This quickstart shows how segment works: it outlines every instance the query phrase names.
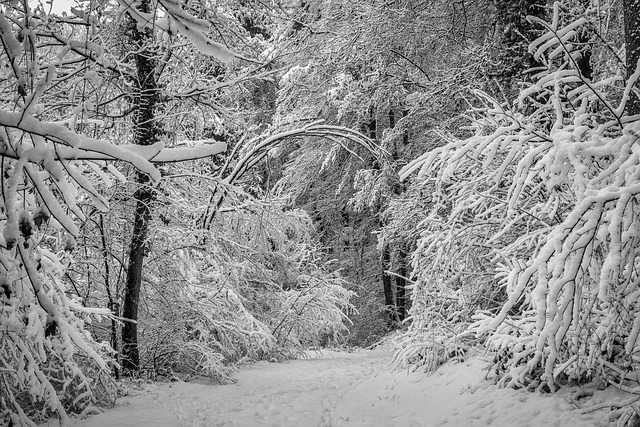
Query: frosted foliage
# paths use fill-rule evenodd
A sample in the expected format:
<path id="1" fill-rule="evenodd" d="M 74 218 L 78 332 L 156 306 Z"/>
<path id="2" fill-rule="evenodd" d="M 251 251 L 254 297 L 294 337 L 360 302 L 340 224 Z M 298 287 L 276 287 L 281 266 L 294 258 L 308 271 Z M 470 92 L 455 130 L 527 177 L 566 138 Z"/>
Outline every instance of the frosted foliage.
<path id="1" fill-rule="evenodd" d="M 174 369 L 212 377 L 222 382 L 232 382 L 236 365 L 245 361 L 289 358 L 307 348 L 338 340 L 347 332 L 348 315 L 352 307 L 349 301 L 354 294 L 344 288 L 345 283 L 333 266 L 321 262 L 321 251 L 312 245 L 312 222 L 305 212 L 297 210 L 284 210 L 285 204 L 282 200 L 258 201 L 238 188 L 219 180 L 217 189 L 226 195 L 211 225 L 211 232 L 197 231 L 181 218 L 175 218 L 169 227 L 159 226 L 154 246 L 158 248 L 162 241 L 172 247 L 178 241 L 181 248 L 172 259 L 163 258 L 148 268 L 155 287 L 161 289 L 158 295 L 148 294 L 149 318 L 144 319 L 140 342 L 143 369 L 165 370 Z M 195 211 L 197 216 L 204 214 L 208 206 L 205 196 L 201 206 L 194 206 L 193 199 L 174 197 L 171 212 Z M 190 180 L 190 192 L 211 192 L 203 185 L 201 189 L 195 180 Z M 187 186 L 178 181 L 171 181 L 177 191 Z M 172 302 L 165 306 L 151 305 L 168 299 Z M 163 287 L 163 283 L 172 283 L 171 287 Z"/>
<path id="2" fill-rule="evenodd" d="M 144 13 L 137 9 L 135 1 L 125 0 L 118 0 L 122 10 L 128 12 L 131 17 L 135 20 L 140 28 L 148 27 L 160 29 L 165 37 L 170 37 L 178 32 L 187 38 L 192 45 L 198 49 L 202 54 L 209 55 L 224 62 L 230 62 L 236 55 L 223 45 L 208 38 L 205 34 L 209 32 L 209 23 L 204 20 L 196 18 L 185 11 L 180 1 L 172 0 L 162 0 L 158 1 L 164 10 L 164 15 L 160 20 L 155 20 L 156 13 Z"/>
<path id="3" fill-rule="evenodd" d="M 306 213 L 297 210 L 282 212 L 280 205 L 256 205 L 245 212 L 246 204 L 243 208 L 224 213 L 219 219 L 222 223 L 214 227 L 217 231 L 213 242 L 214 246 L 208 256 L 200 261 L 198 271 L 202 273 L 210 285 L 214 285 L 215 293 L 233 307 L 239 325 L 245 325 L 243 334 L 256 343 L 244 347 L 245 356 L 255 359 L 270 355 L 288 356 L 312 345 L 319 345 L 346 332 L 347 316 L 352 307 L 349 301 L 353 294 L 344 288 L 345 282 L 332 268 L 321 261 L 319 250 L 310 244 L 312 228 L 310 219 Z M 232 348 L 233 339 L 227 338 L 225 348 Z M 241 356 L 227 353 L 228 358 L 233 360 Z M 230 315 L 220 315 L 228 321 Z M 218 339 L 226 338 L 218 333 Z M 229 334 L 239 333 L 229 330 Z M 230 312 L 225 310 L 218 313 Z"/>
<path id="4" fill-rule="evenodd" d="M 78 232 L 76 221 L 84 219 L 82 206 L 90 204 L 103 211 L 107 209 L 107 202 L 98 189 L 111 184 L 106 172 L 116 170 L 104 160 L 123 160 L 157 180 L 161 177 L 151 161 L 172 161 L 214 154 L 225 149 L 224 144 L 203 142 L 188 149 L 168 150 L 159 144 L 143 149 L 124 145 L 120 146 L 74 132 L 84 122 L 83 108 L 72 109 L 66 117 L 45 116 L 44 111 L 48 91 L 65 80 L 58 80 L 56 71 L 70 53 L 69 49 L 42 52 L 33 26 L 42 22 L 30 16 L 9 16 L 19 11 L 0 11 L 1 63 L 10 65 L 0 79 L 0 90 L 4 95 L 0 104 L 0 248 L 0 420 L 11 420 L 11 425 L 34 425 L 34 421 L 53 416 L 66 423 L 70 414 L 85 415 L 99 410 L 99 406 L 111 401 L 112 386 L 108 382 L 110 353 L 109 347 L 94 341 L 84 327 L 90 316 L 111 315 L 108 310 L 87 309 L 71 298 L 65 289 L 63 278 L 72 260 L 71 255 Z M 87 72 L 87 79 L 95 78 L 95 73 Z"/>
<path id="5" fill-rule="evenodd" d="M 11 419 L 14 425 L 32 425 L 32 421 L 55 414 L 65 423 L 68 413 L 83 414 L 99 411 L 97 404 L 111 399 L 111 387 L 108 380 L 109 349 L 85 334 L 85 322 L 91 314 L 67 295 L 62 278 L 71 260 L 69 253 L 73 248 L 74 222 L 58 202 L 64 196 L 54 197 L 50 187 L 56 179 L 22 159 L 12 159 L 5 157 L 2 163 L 2 214 L 0 218 L 0 331 L 0 415 L 2 419 Z M 64 183 L 56 187 L 75 198 L 76 190 L 50 159 L 45 159 L 41 167 L 50 167 Z M 14 139 L 17 131 L 9 132 L 4 128 L 4 144 L 21 145 Z M 110 315 L 108 310 L 93 310 L 94 315 Z M 23 133 L 22 142 L 25 146 L 29 140 Z"/>
<path id="6" fill-rule="evenodd" d="M 62 278 L 71 260 L 70 253 L 77 230 L 74 218 L 83 216 L 77 204 L 92 199 L 98 207 L 105 208 L 105 202 L 84 173 L 84 164 L 74 159 L 101 145 L 99 141 L 87 139 L 70 131 L 64 125 L 43 122 L 38 119 L 40 98 L 55 77 L 55 66 L 42 64 L 35 50 L 35 38 L 27 37 L 19 44 L 15 35 L 18 29 L 0 13 L 0 33 L 3 43 L 2 61 L 13 64 L 13 73 L 4 75 L 0 84 L 3 91 L 14 86 L 18 96 L 13 100 L 6 100 L 0 108 L 0 186 L 2 191 L 0 218 L 0 418 L 14 425 L 35 425 L 34 421 L 54 415 L 65 425 L 69 413 L 84 415 L 100 411 L 99 405 L 112 399 L 107 366 L 110 355 L 108 347 L 95 342 L 85 331 L 85 321 L 89 321 L 90 313 L 67 295 Z M 94 315 L 109 315 L 108 311 L 93 310 Z"/>
<path id="7" fill-rule="evenodd" d="M 637 365 L 638 353 L 640 279 L 638 275 L 640 238 L 640 150 L 637 145 L 640 121 L 625 114 L 626 102 L 640 70 L 625 83 L 619 77 L 590 81 L 582 77 L 576 63 L 581 47 L 571 43 L 583 20 L 560 27 L 557 3 L 551 24 L 534 19 L 548 30 L 529 48 L 545 66 L 534 78 L 534 83 L 522 90 L 517 110 L 506 109 L 486 95 L 478 92 L 479 106 L 475 111 L 475 135 L 465 140 L 448 139 L 445 145 L 425 154 L 402 169 L 404 179 L 418 171 L 418 185 L 431 195 L 431 211 L 419 226 L 420 238 L 412 260 L 417 282 L 413 290 L 412 323 L 406 335 L 399 340 L 396 357 L 400 366 L 428 363 L 416 355 L 446 341 L 451 349 L 471 330 L 497 352 L 496 367 L 502 385 L 519 386 L 532 384 L 553 389 L 569 380 L 621 381 L 627 368 Z M 444 304 L 468 309 L 461 331 L 449 328 L 452 318 L 437 320 Z"/>

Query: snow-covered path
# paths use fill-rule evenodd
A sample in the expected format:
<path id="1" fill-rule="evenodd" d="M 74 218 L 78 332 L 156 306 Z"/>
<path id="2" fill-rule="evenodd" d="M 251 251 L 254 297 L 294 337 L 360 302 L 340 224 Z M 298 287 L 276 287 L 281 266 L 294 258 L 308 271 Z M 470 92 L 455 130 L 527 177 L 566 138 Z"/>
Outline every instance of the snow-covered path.
<path id="1" fill-rule="evenodd" d="M 569 400 L 571 390 L 551 395 L 543 395 L 521 391 L 499 389 L 485 382 L 484 362 L 476 358 L 464 363 L 446 365 L 431 375 L 390 372 L 388 346 L 372 350 L 363 350 L 353 353 L 329 351 L 309 359 L 279 364 L 263 362 L 243 368 L 237 377 L 238 383 L 226 386 L 180 382 L 171 384 L 161 383 L 154 385 L 143 395 L 126 399 L 116 408 L 87 420 L 75 421 L 75 426 L 141 426 L 145 427 L 178 426 L 375 426 L 503 426 L 507 427 L 594 426 L 607 426 L 604 410 L 582 415 Z M 589 400 L 589 406 L 600 402 L 594 397 Z"/>

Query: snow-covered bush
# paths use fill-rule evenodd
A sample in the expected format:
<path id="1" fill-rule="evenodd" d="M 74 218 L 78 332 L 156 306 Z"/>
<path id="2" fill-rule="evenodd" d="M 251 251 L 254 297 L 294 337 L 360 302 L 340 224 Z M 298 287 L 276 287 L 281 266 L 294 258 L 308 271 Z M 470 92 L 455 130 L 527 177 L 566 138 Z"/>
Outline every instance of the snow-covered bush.
<path id="1" fill-rule="evenodd" d="M 54 414 L 65 425 L 69 414 L 83 415 L 99 410 L 99 406 L 112 400 L 113 387 L 108 378 L 109 346 L 95 342 L 87 332 L 85 323 L 91 321 L 90 317 L 110 315 L 109 311 L 84 307 L 66 288 L 64 278 L 65 270 L 72 261 L 70 256 L 78 231 L 74 219 L 83 215 L 78 205 L 91 200 L 99 207 L 106 206 L 88 177 L 87 164 L 81 160 L 91 151 L 93 156 L 115 154 L 112 158 L 141 157 L 127 151 L 118 149 L 105 142 L 86 138 L 71 131 L 63 124 L 42 121 L 43 95 L 56 78 L 56 66 L 40 56 L 30 18 L 19 19 L 19 11 L 12 14 L 3 11 L 0 15 L 1 60 L 10 66 L 0 80 L 0 90 L 4 95 L 0 108 L 0 249 L 0 419 L 15 425 L 35 425 L 34 421 Z"/>
<path id="2" fill-rule="evenodd" d="M 165 149 L 162 144 L 142 148 L 129 145 L 119 145 L 87 136 L 105 123 L 88 116 L 94 104 L 84 96 L 100 76 L 84 61 L 83 51 L 103 51 L 84 36 L 82 42 L 66 41 L 62 36 L 72 31 L 42 14 L 42 7 L 35 12 L 29 10 L 30 3 L 4 2 L 0 9 L 0 57 L 4 72 L 0 77 L 0 265 L 0 421 L 15 425 L 30 425 L 50 415 L 66 426 L 70 414 L 86 415 L 113 401 L 113 387 L 109 375 L 112 351 L 108 344 L 96 342 L 89 332 L 89 323 L 111 315 L 111 310 L 87 308 L 68 272 L 79 233 L 78 222 L 86 219 L 84 208 L 89 205 L 99 211 L 107 211 L 107 202 L 99 190 L 111 184 L 110 173 L 119 178 L 124 178 L 108 161 L 122 161 L 150 177 L 152 184 L 160 181 L 160 173 L 149 159 L 161 162 L 183 157 L 184 150 Z M 214 152 L 197 153 L 206 156 L 225 150 L 223 145 L 210 144 Z M 110 67 L 109 60 L 101 56 L 99 62 Z M 80 26 L 89 30 L 89 26 L 80 21 Z"/>
<path id="3" fill-rule="evenodd" d="M 640 328 L 638 298 L 639 193 L 640 155 L 638 144 L 639 119 L 626 114 L 625 107 L 640 72 L 634 73 L 626 83 L 619 74 L 588 79 L 584 74 L 585 45 L 574 42 L 586 20 L 582 18 L 563 26 L 557 2 L 552 23 L 533 18 L 548 31 L 531 45 L 531 52 L 543 66 L 533 72 L 533 83 L 521 91 L 518 108 L 508 109 L 484 94 L 477 94 L 484 105 L 475 110 L 474 136 L 464 140 L 449 139 L 443 147 L 428 152 L 405 167 L 401 175 L 406 178 L 418 169 L 420 184 L 432 190 L 432 209 L 421 225 L 419 245 L 412 259 L 417 282 L 413 292 L 412 324 L 398 351 L 399 363 L 412 363 L 406 348 L 425 340 L 431 332 L 424 329 L 437 314 L 433 300 L 453 296 L 461 305 L 483 298 L 487 303 L 473 305 L 475 322 L 467 329 L 486 339 L 487 346 L 497 351 L 496 368 L 504 385 L 517 386 L 535 384 L 552 389 L 570 379 L 575 381 L 620 379 L 628 367 L 637 365 L 638 335 Z M 451 330 L 447 335 L 456 337 L 459 331 Z"/>
<path id="4" fill-rule="evenodd" d="M 190 205 L 191 217 L 180 216 L 184 184 L 174 180 L 168 186 L 167 204 L 160 211 L 166 224 L 159 220 L 154 225 L 154 235 L 150 242 L 151 254 L 146 276 L 148 282 L 141 306 L 139 341 L 142 371 L 149 370 L 155 373 L 172 370 L 206 375 L 223 382 L 231 381 L 235 365 L 248 361 L 289 358 L 309 347 L 337 341 L 347 332 L 348 314 L 352 308 L 349 301 L 353 294 L 345 288 L 345 282 L 331 265 L 323 263 L 321 252 L 312 243 L 312 225 L 307 213 L 297 210 L 283 210 L 284 202 L 278 200 L 261 202 L 238 188 L 218 182 L 225 190 L 226 197 L 211 225 L 211 231 L 195 230 L 189 226 L 206 211 L 208 204 Z M 192 191 L 197 192 L 197 186 L 192 182 Z"/>
<path id="5" fill-rule="evenodd" d="M 322 262 L 322 253 L 312 243 L 312 227 L 310 219 L 305 212 L 296 210 L 283 211 L 283 201 L 259 202 L 242 193 L 238 193 L 244 201 L 240 206 L 224 210 L 217 217 L 211 244 L 213 249 L 199 263 L 198 271 L 206 277 L 215 277 L 217 282 L 216 288 L 233 289 L 236 307 L 244 307 L 246 320 L 253 316 L 254 327 L 247 329 L 262 333 L 268 331 L 271 341 L 269 350 L 265 351 L 266 342 L 261 344 L 262 357 L 272 354 L 292 354 L 311 345 L 320 345 L 323 340 L 346 332 L 347 314 L 352 308 L 349 300 L 353 294 L 344 287 L 345 283 L 337 272 L 332 271 L 331 264 Z M 237 206 L 238 199 L 228 203 Z"/>
<path id="6" fill-rule="evenodd" d="M 68 296 L 62 278 L 64 268 L 56 254 L 47 250 L 40 233 L 36 233 L 26 241 L 21 237 L 15 252 L 3 249 L 2 260 L 3 269 L 0 320 L 0 418 L 10 420 L 15 425 L 33 425 L 31 420 L 41 420 L 53 414 L 65 422 L 69 413 L 82 416 L 100 411 L 100 406 L 114 401 L 114 390 L 107 367 L 111 354 L 109 345 L 96 343 L 85 330 L 90 316 L 98 317 L 111 314 L 108 310 L 87 309 L 74 299 Z"/>
<path id="7" fill-rule="evenodd" d="M 283 292 L 274 308 L 274 312 L 270 317 L 270 325 L 277 344 L 282 350 L 295 352 L 313 346 L 321 346 L 326 343 L 341 343 L 342 336 L 347 330 L 346 324 L 350 322 L 347 315 L 353 308 L 349 301 L 354 293 L 346 289 L 346 283 L 339 274 L 314 263 L 309 263 L 301 267 L 307 271 L 299 275 L 294 286 Z"/>

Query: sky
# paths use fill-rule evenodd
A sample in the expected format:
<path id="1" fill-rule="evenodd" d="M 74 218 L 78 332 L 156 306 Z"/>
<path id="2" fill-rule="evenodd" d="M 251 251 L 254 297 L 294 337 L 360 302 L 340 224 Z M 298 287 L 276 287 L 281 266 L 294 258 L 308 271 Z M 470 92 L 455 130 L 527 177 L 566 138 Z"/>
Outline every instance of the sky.
<path id="1" fill-rule="evenodd" d="M 76 0 L 40 0 L 43 4 L 47 11 L 49 6 L 47 3 L 49 2 L 53 2 L 53 6 L 52 11 L 55 13 L 61 13 L 64 11 L 68 11 L 71 7 L 76 5 Z M 30 0 L 30 4 L 37 4 L 37 0 Z"/>

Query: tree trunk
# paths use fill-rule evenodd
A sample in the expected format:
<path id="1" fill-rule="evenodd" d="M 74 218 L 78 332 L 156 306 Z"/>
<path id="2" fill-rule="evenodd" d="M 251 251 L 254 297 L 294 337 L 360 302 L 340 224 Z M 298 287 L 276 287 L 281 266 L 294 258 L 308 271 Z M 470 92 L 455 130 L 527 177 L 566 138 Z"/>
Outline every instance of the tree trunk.
<path id="1" fill-rule="evenodd" d="M 139 371 L 139 358 L 137 334 L 138 305 L 139 301 L 145 252 L 145 244 L 148 234 L 148 224 L 151 217 L 150 204 L 154 198 L 150 188 L 142 186 L 144 180 L 149 178 L 139 173 L 137 181 L 140 186 L 134 195 L 136 206 L 134 217 L 134 225 L 129 253 L 129 258 L 125 288 L 125 295 L 123 311 L 123 317 L 131 321 L 125 322 L 122 334 L 123 345 L 122 350 L 122 367 L 125 372 Z"/>
<path id="2" fill-rule="evenodd" d="M 139 370 L 139 358 L 137 334 L 138 309 L 145 251 L 149 222 L 151 218 L 151 204 L 155 194 L 150 185 L 149 176 L 138 172 L 136 176 L 136 190 L 133 196 L 135 207 L 132 235 L 129 251 L 128 267 L 125 288 L 125 295 L 122 316 L 129 320 L 124 323 L 122 334 L 122 368 L 125 373 Z M 137 23 L 130 17 L 128 17 L 127 37 L 135 56 L 136 78 L 131 80 L 135 91 L 133 108 L 134 143 L 140 145 L 152 145 L 160 139 L 155 114 L 158 87 L 155 76 L 156 65 L 155 60 L 156 52 L 151 50 L 153 35 L 149 28 L 139 31 Z M 142 0 L 138 7 L 142 12 L 151 13 L 150 0 Z"/>
<path id="3" fill-rule="evenodd" d="M 392 284 L 392 278 L 387 272 L 391 267 L 391 263 L 390 250 L 389 245 L 385 244 L 382 251 L 381 264 L 383 289 L 385 300 L 385 308 L 388 314 L 388 322 L 391 327 L 397 319 L 397 317 Z M 377 121 L 374 108 L 370 106 L 369 113 L 370 122 L 366 124 L 369 135 L 370 140 L 375 141 L 377 137 Z M 373 165 L 374 169 L 379 169 L 383 166 L 376 161 Z M 395 121 L 392 111 L 389 116 L 390 121 Z M 382 228 L 382 223 L 380 222 L 378 227 Z"/>
<path id="4" fill-rule="evenodd" d="M 398 320 L 401 322 L 406 318 L 406 306 L 405 301 L 406 281 L 405 279 L 407 271 L 406 266 L 406 259 L 407 255 L 405 251 L 401 250 L 398 256 L 398 276 L 395 277 L 396 291 L 396 304 Z"/>
<path id="5" fill-rule="evenodd" d="M 104 283 L 108 301 L 108 307 L 112 314 L 117 317 L 119 316 L 118 304 L 114 299 L 110 288 L 111 284 L 109 261 L 109 252 L 107 244 L 107 239 L 105 234 L 104 219 L 103 215 L 99 214 L 99 224 L 102 248 L 102 254 L 104 266 Z M 111 332 L 110 343 L 113 349 L 117 354 L 119 346 L 118 339 L 118 323 L 115 319 L 111 319 Z M 117 381 L 119 378 L 119 368 L 114 366 L 114 376 Z"/>
<path id="6" fill-rule="evenodd" d="M 393 324 L 396 320 L 396 309 L 394 300 L 391 276 L 386 271 L 390 269 L 391 264 L 390 259 L 390 253 L 389 246 L 385 245 L 382 252 L 382 257 L 381 261 L 382 267 L 382 276 L 383 286 L 385 301 L 385 307 L 388 313 L 389 319 L 389 325 Z"/>
<path id="7" fill-rule="evenodd" d="M 501 46 L 491 54 L 491 60 L 500 65 L 488 75 L 496 79 L 497 85 L 494 89 L 497 93 L 502 92 L 506 100 L 510 101 L 517 98 L 520 88 L 519 83 L 523 77 L 527 78 L 529 74 L 525 71 L 544 65 L 535 60 L 534 56 L 528 50 L 529 43 L 539 37 L 541 28 L 527 20 L 527 16 L 534 16 L 539 18 L 546 19 L 548 14 L 550 0 L 491 0 L 495 11 L 494 15 L 496 32 L 494 36 Z"/>
<path id="8" fill-rule="evenodd" d="M 631 76 L 636 70 L 640 56 L 640 0 L 624 0 L 623 4 L 624 10 L 624 23 L 625 33 L 626 55 L 627 77 Z M 629 100 L 626 107 L 628 115 L 636 115 L 640 114 L 640 99 L 635 92 L 631 92 Z"/>

